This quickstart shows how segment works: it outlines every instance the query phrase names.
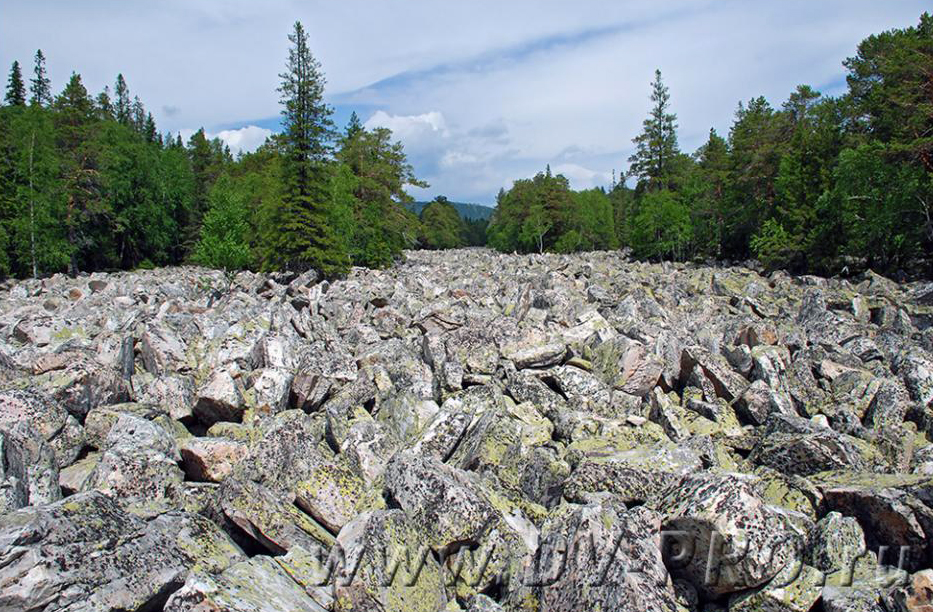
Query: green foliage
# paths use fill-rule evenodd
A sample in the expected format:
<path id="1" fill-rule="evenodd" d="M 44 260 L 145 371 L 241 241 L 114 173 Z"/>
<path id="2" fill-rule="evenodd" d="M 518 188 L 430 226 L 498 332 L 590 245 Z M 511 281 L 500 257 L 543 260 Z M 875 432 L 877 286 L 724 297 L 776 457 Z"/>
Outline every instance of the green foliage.
<path id="1" fill-rule="evenodd" d="M 711 130 L 708 139 L 691 157 L 679 152 L 676 117 L 670 110 L 670 94 L 657 71 L 651 87 L 651 109 L 629 162 L 634 184 L 573 192 L 566 177 L 545 171 L 500 191 L 488 224 L 441 199 L 413 212 L 407 186 L 421 186 L 401 146 L 386 129 L 367 129 L 355 113 L 343 134 L 336 136 L 324 96 L 324 73 L 310 52 L 304 28 L 296 22 L 280 87 L 284 132 L 235 161 L 225 145 L 199 129 L 185 144 L 179 135 L 160 134 L 153 118 L 119 74 L 113 90 L 90 96 L 76 72 L 54 98 L 40 50 L 27 89 L 18 62 L 12 65 L 0 114 L 0 275 L 39 276 L 56 272 L 177 264 L 188 260 L 228 268 L 316 268 L 328 276 L 339 276 L 353 265 L 388 266 L 406 249 L 419 244 L 432 248 L 487 244 L 502 251 L 561 252 L 629 247 L 636 256 L 649 259 L 730 258 L 758 257 L 767 267 L 831 273 L 860 267 L 933 273 L 933 103 L 929 93 L 933 66 L 933 18 L 924 13 L 918 25 L 868 36 L 847 61 L 849 93 L 828 99 L 806 85 L 799 86 L 778 109 L 760 96 L 740 105 L 727 139 Z"/>
<path id="2" fill-rule="evenodd" d="M 455 248 L 465 245 L 466 226 L 454 206 L 449 203 L 445 197 L 440 196 L 434 201 L 427 205 L 422 211 L 420 217 L 422 232 L 421 242 L 427 249 L 444 249 Z"/>
<path id="3" fill-rule="evenodd" d="M 921 205 L 924 200 L 928 201 L 931 193 L 930 176 L 917 166 L 899 163 L 892 158 L 888 147 L 878 142 L 844 150 L 840 155 L 833 200 L 839 211 L 845 240 L 842 250 L 848 256 L 866 258 L 870 267 L 887 270 L 898 269 L 919 253 L 924 237 L 923 233 L 928 220 Z"/>
<path id="4" fill-rule="evenodd" d="M 648 259 L 659 259 L 664 258 L 683 259 L 688 252 L 692 238 L 692 227 L 689 210 L 678 199 L 676 194 L 668 190 L 646 193 L 640 205 L 640 210 L 634 220 L 634 227 L 631 234 L 631 246 L 636 256 Z"/>
<path id="5" fill-rule="evenodd" d="M 796 240 L 784 229 L 783 225 L 774 219 L 768 219 L 762 226 L 758 233 L 751 238 L 751 248 L 756 257 L 768 268 L 772 269 L 789 266 L 792 262 L 800 247 Z"/>
<path id="6" fill-rule="evenodd" d="M 391 131 L 384 128 L 366 129 L 352 120 L 340 141 L 336 157 L 340 165 L 338 180 L 331 184 L 335 190 L 330 200 L 340 209 L 330 216 L 336 219 L 337 236 L 350 225 L 348 211 L 352 211 L 353 224 L 352 240 L 348 240 L 349 259 L 353 264 L 372 267 L 384 267 L 390 265 L 403 249 L 414 247 L 420 232 L 419 220 L 403 204 L 413 201 L 405 190 L 407 185 L 426 187 L 427 184 L 417 179 L 400 143 L 392 141 Z"/>
<path id="7" fill-rule="evenodd" d="M 569 252 L 581 250 L 601 250 L 614 249 L 618 247 L 618 242 L 614 228 L 614 213 L 611 201 L 602 189 L 595 188 L 589 190 L 571 193 L 574 207 L 572 228 L 561 237 L 558 242 L 563 241 L 564 247 L 558 251 Z"/>
<path id="8" fill-rule="evenodd" d="M 500 191 L 496 209 L 491 218 L 487 230 L 488 243 L 495 248 L 502 251 L 539 252 L 552 249 L 563 234 L 573 228 L 568 225 L 573 219 L 574 200 L 567 179 L 561 175 L 553 176 L 549 168 L 543 173 L 539 173 L 532 179 L 517 180 L 508 192 Z"/>
<path id="9" fill-rule="evenodd" d="M 18 61 L 14 61 L 12 65 L 5 94 L 4 103 L 9 106 L 24 106 L 26 102 L 26 93 L 25 86 L 23 81 L 21 69 Z"/>
<path id="10" fill-rule="evenodd" d="M 52 104 L 51 82 L 47 76 L 47 72 L 45 66 L 45 57 L 41 50 L 37 50 L 34 59 L 34 76 L 30 82 L 30 104 L 38 106 L 46 107 Z"/>
<path id="11" fill-rule="evenodd" d="M 202 265 L 229 270 L 248 268 L 253 260 L 249 242 L 251 230 L 249 220 L 250 214 L 245 191 L 238 188 L 230 177 L 223 175 L 215 182 L 210 191 L 208 199 L 209 207 L 201 226 L 200 238 L 194 253 L 194 261 Z"/>

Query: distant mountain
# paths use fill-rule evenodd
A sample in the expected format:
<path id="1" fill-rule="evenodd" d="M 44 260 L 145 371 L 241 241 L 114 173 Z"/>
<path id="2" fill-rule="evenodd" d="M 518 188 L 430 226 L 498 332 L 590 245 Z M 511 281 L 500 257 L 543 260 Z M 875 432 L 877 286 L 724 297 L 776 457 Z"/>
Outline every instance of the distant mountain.
<path id="1" fill-rule="evenodd" d="M 458 213 L 463 218 L 467 218 L 489 220 L 494 209 L 490 207 L 477 204 L 453 202 L 451 200 L 450 204 L 454 206 Z M 420 201 L 405 205 L 416 214 L 420 215 L 421 210 L 431 202 Z"/>

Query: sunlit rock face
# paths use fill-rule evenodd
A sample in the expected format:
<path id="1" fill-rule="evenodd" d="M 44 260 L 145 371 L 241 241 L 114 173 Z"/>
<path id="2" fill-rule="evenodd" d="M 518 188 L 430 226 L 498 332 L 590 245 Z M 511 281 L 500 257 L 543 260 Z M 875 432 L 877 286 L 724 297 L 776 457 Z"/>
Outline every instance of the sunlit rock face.
<path id="1" fill-rule="evenodd" d="M 897 284 L 873 274 L 847 280 L 762 274 L 750 268 L 636 263 L 617 252 L 523 256 L 467 249 L 431 252 L 413 251 L 387 270 L 354 269 L 345 279 L 320 283 L 315 275 L 238 273 L 231 282 L 222 272 L 192 267 L 6 282 L 0 290 L 0 610 L 89 611 L 595 610 L 696 611 L 921 610 L 930 605 L 930 569 L 933 565 L 933 314 L 929 284 Z"/>

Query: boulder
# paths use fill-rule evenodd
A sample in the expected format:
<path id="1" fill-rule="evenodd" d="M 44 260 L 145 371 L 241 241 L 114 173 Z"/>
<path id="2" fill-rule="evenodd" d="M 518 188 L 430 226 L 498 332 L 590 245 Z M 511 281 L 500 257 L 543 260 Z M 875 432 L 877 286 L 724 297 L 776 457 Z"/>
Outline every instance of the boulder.
<path id="1" fill-rule="evenodd" d="M 123 510 L 118 502 L 98 492 L 86 492 L 53 504 L 26 508 L 0 516 L 0 607 L 9 610 L 59 610 L 78 609 L 94 611 L 160 609 L 168 596 L 183 583 L 191 569 L 217 574 L 244 557 L 239 548 L 208 520 L 197 515 L 173 512 L 145 520 Z"/>
<path id="2" fill-rule="evenodd" d="M 710 598 L 764 585 L 778 574 L 784 567 L 797 561 L 802 535 L 790 524 L 781 511 L 764 503 L 748 479 L 735 475 L 698 474 L 687 476 L 670 484 L 652 505 L 664 516 L 664 531 L 677 532 L 665 549 L 666 563 L 674 577 L 686 579 L 701 593 Z"/>
<path id="3" fill-rule="evenodd" d="M 623 504 L 606 503 L 583 506 L 571 505 L 562 506 L 549 516 L 541 530 L 540 543 L 533 557 L 526 562 L 519 586 L 510 589 L 507 609 L 523 609 L 556 612 L 574 612 L 580 610 L 645 610 L 674 612 L 680 610 L 674 588 L 661 556 L 661 516 L 643 507 L 627 510 Z"/>
<path id="4" fill-rule="evenodd" d="M 426 544 L 422 530 L 415 527 L 401 510 L 383 510 L 362 513 L 340 530 L 336 545 L 340 551 L 341 565 L 335 579 L 334 610 L 351 612 L 412 611 L 439 612 L 445 608 L 447 597 L 442 569 Z"/>
<path id="5" fill-rule="evenodd" d="M 242 416 L 245 406 L 240 390 L 236 382 L 229 372 L 225 370 L 217 370 L 210 377 L 197 391 L 197 397 L 193 411 L 195 416 L 203 423 L 208 426 L 219 421 L 229 421 L 238 422 L 242 420 Z"/>
<path id="6" fill-rule="evenodd" d="M 83 429 L 74 417 L 66 411 L 60 403 L 34 390 L 9 390 L 0 392 L 0 427 L 13 425 L 18 421 L 22 421 L 30 425 L 40 436 L 47 441 L 55 453 L 56 461 L 60 467 L 66 467 L 75 461 L 83 449 L 86 441 Z"/>

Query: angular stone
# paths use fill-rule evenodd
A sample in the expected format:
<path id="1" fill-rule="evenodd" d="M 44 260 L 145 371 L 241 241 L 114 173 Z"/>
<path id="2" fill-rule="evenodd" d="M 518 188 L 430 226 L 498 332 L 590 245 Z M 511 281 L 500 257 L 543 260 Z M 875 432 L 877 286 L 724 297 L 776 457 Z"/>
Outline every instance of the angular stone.
<path id="1" fill-rule="evenodd" d="M 444 609 L 447 599 L 442 571 L 423 538 L 423 532 L 415 527 L 399 509 L 363 513 L 342 528 L 336 542 L 344 562 L 340 573 L 336 576 L 334 610 L 351 612 L 414 611 L 439 612 Z"/>
<path id="2" fill-rule="evenodd" d="M 258 556 L 236 564 L 217 576 L 193 573 L 188 577 L 183 586 L 170 597 L 164 607 L 164 612 L 224 612 L 234 610 L 238 612 L 323 612 L 324 608 L 318 604 L 270 557 Z"/>
<path id="3" fill-rule="evenodd" d="M 28 506 L 55 502 L 62 498 L 59 486 L 59 472 L 54 452 L 45 440 L 25 421 L 0 424 L 0 514 Z"/>
<path id="4" fill-rule="evenodd" d="M 124 511 L 116 501 L 98 492 L 82 493 L 53 504 L 27 508 L 0 516 L 0 608 L 11 610 L 49 609 L 53 601 L 56 610 L 77 609 L 93 611 L 159 609 L 169 593 L 182 583 L 191 568 L 207 572 L 221 572 L 230 564 L 244 558 L 238 548 L 208 520 L 200 516 L 176 512 L 162 515 L 147 521 Z"/>
<path id="5" fill-rule="evenodd" d="M 246 456 L 248 452 L 247 446 L 241 442 L 224 438 L 189 437 L 178 443 L 185 473 L 189 480 L 219 483 L 232 473 L 234 466 Z"/>
<path id="6" fill-rule="evenodd" d="M 664 516 L 664 530 L 681 532 L 665 551 L 668 566 L 674 576 L 686 579 L 700 592 L 709 596 L 717 596 L 763 585 L 797 559 L 796 552 L 801 536 L 778 510 L 764 503 L 747 480 L 735 475 L 700 475 L 688 476 L 669 485 L 653 504 Z"/>
<path id="7" fill-rule="evenodd" d="M 245 407 L 241 393 L 233 377 L 225 370 L 217 370 L 198 391 L 196 403 L 193 410 L 196 417 L 207 426 L 219 421 L 227 421 L 240 422 Z"/>
<path id="8" fill-rule="evenodd" d="M 518 587 L 510 589 L 508 609 L 528 609 L 555 612 L 575 612 L 581 610 L 648 610 L 662 612 L 679 611 L 674 588 L 661 557 L 661 516 L 643 507 L 626 510 L 623 504 L 605 503 L 585 506 L 563 505 L 550 515 L 542 528 L 539 547 L 534 556 L 534 561 L 527 561 Z"/>
<path id="9" fill-rule="evenodd" d="M 13 424 L 19 420 L 27 423 L 48 442 L 54 451 L 59 467 L 65 467 L 77 459 L 85 444 L 85 434 L 79 423 L 67 412 L 61 404 L 38 392 L 31 390 L 7 390 L 0 392 L 0 426 Z"/>

